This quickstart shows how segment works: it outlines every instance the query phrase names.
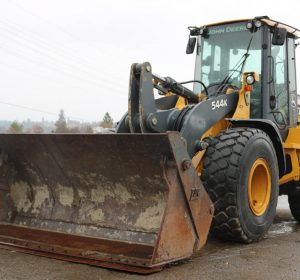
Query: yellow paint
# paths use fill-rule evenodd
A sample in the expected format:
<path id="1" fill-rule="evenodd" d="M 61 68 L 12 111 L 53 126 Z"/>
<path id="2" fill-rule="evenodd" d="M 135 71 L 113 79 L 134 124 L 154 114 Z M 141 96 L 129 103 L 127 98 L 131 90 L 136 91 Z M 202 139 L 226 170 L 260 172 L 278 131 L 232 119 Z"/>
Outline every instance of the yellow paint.
<path id="1" fill-rule="evenodd" d="M 300 149 L 300 127 L 299 125 L 295 127 L 289 129 L 288 136 L 284 144 L 284 148 L 287 149 L 295 148 L 296 149 Z"/>
<path id="2" fill-rule="evenodd" d="M 300 37 L 300 32 L 294 28 L 288 25 L 281 23 L 279 23 L 273 20 L 269 19 L 260 19 L 260 21 L 271 27 L 273 27 L 276 25 L 279 27 L 287 29 L 288 32 L 293 34 L 297 36 L 295 37 Z M 236 20 L 231 20 L 214 23 L 206 25 L 207 27 L 216 26 L 227 24 L 229 24 L 241 22 L 247 22 L 253 20 L 251 19 L 240 19 Z"/>
<path id="3" fill-rule="evenodd" d="M 247 91 L 245 90 L 245 86 L 247 85 L 246 81 L 246 77 L 250 74 L 254 76 L 255 82 L 259 81 L 259 76 L 257 73 L 251 72 L 247 72 L 243 73 L 243 79 L 242 86 L 239 92 L 239 97 L 238 102 L 235 113 L 234 114 L 232 118 L 235 119 L 249 119 L 250 117 L 250 97 L 251 91 Z"/>
<path id="4" fill-rule="evenodd" d="M 251 168 L 248 179 L 248 195 L 249 205 L 254 215 L 258 216 L 262 216 L 265 212 L 268 206 L 270 201 L 271 189 L 271 175 L 269 167 L 266 161 L 262 158 L 256 159 Z"/>
<path id="5" fill-rule="evenodd" d="M 216 123 L 210 128 L 202 135 L 201 140 L 202 140 L 207 137 L 213 137 L 217 136 L 220 132 L 226 129 L 230 126 L 230 122 L 226 120 L 225 119 L 222 119 L 218 122 Z M 205 150 L 201 151 L 199 151 L 192 159 L 193 166 L 195 167 L 199 176 L 201 175 L 201 172 L 203 168 L 203 157 L 205 153 Z"/>
<path id="6" fill-rule="evenodd" d="M 196 168 L 198 175 L 199 177 L 201 174 L 201 172 L 203 168 L 203 162 L 202 160 L 206 150 L 202 150 L 202 151 L 197 152 L 195 156 L 192 159 L 192 163 L 195 168 Z"/>
<path id="7" fill-rule="evenodd" d="M 250 117 L 250 101 L 247 105 L 247 99 L 250 99 L 250 92 L 247 91 L 247 92 L 244 91 L 244 87 L 242 87 L 239 92 L 239 97 L 237 106 L 235 112 L 233 116 L 233 119 L 249 119 Z"/>
<path id="8" fill-rule="evenodd" d="M 252 19 L 239 19 L 237 20 L 231 20 L 225 21 L 214 23 L 207 25 L 206 26 L 208 27 L 221 25 L 235 23 L 249 21 Z"/>
<path id="9" fill-rule="evenodd" d="M 279 181 L 279 185 L 292 181 L 298 181 L 300 178 L 300 169 L 299 165 L 300 151 L 300 127 L 299 125 L 297 126 L 289 129 L 288 137 L 287 138 L 284 144 L 284 149 L 286 154 L 287 154 L 291 157 L 292 169 L 289 173 L 284 175 Z"/>
<path id="10" fill-rule="evenodd" d="M 179 96 L 179 97 L 175 106 L 175 108 L 180 109 L 180 110 L 184 108 L 187 104 L 186 99 L 183 97 Z"/>
<path id="11" fill-rule="evenodd" d="M 290 181 L 298 181 L 300 177 L 299 176 L 299 156 L 300 150 L 294 149 L 285 149 L 285 153 L 289 155 L 291 158 L 292 168 L 291 172 L 288 173 L 281 177 L 279 181 L 279 185 L 281 185 Z"/>
<path id="12" fill-rule="evenodd" d="M 207 137 L 213 137 L 217 136 L 220 132 L 226 129 L 230 126 L 230 122 L 228 121 L 224 118 L 217 122 L 202 135 L 201 140 L 202 140 Z M 196 153 L 196 154 L 192 159 L 193 166 L 196 168 L 198 176 L 200 176 L 203 168 L 203 158 L 205 154 L 206 150 L 204 150 Z M 226 94 L 230 94 L 234 92 L 233 88 L 229 88 L 226 93 Z M 203 98 L 202 94 L 200 94 L 199 97 L 199 101 L 205 100 L 207 98 Z M 232 116 L 226 116 L 229 118 Z"/>

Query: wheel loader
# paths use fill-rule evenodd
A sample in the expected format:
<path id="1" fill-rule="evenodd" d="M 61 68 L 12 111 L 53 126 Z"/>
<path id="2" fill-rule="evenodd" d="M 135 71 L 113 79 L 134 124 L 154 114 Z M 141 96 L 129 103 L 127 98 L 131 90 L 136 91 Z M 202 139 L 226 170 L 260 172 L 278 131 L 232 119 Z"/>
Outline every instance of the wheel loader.
<path id="1" fill-rule="evenodd" d="M 194 80 L 179 83 L 170 77 L 163 77 L 153 73 L 150 63 L 136 63 L 131 66 L 127 112 L 117 126 L 114 134 L 0 134 L 1 159 L 0 210 L 0 247 L 43 256 L 140 273 L 158 272 L 166 264 L 188 258 L 198 253 L 206 242 L 209 233 L 219 239 L 247 243 L 259 241 L 271 226 L 275 213 L 279 193 L 288 195 L 292 215 L 300 223 L 300 191 L 299 176 L 300 136 L 296 84 L 295 55 L 296 42 L 300 35 L 299 30 L 265 16 L 213 24 L 200 27 L 189 27 L 189 37 L 186 53 L 196 55 Z"/>

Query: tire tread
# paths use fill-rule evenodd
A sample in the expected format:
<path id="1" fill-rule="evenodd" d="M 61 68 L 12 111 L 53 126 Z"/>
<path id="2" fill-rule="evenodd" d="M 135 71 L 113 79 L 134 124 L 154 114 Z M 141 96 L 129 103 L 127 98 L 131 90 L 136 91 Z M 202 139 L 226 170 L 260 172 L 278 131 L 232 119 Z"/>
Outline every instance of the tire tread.
<path id="1" fill-rule="evenodd" d="M 211 229 L 211 233 L 219 239 L 248 243 L 259 240 L 254 240 L 246 235 L 240 223 L 238 213 L 237 198 L 239 174 L 238 169 L 243 151 L 251 137 L 257 134 L 265 134 L 262 130 L 251 128 L 233 128 L 222 132 L 214 138 L 210 139 L 210 144 L 206 153 L 201 177 L 203 184 L 212 200 L 215 206 L 215 213 Z M 298 213 L 300 219 L 300 205 L 297 214 Z"/>

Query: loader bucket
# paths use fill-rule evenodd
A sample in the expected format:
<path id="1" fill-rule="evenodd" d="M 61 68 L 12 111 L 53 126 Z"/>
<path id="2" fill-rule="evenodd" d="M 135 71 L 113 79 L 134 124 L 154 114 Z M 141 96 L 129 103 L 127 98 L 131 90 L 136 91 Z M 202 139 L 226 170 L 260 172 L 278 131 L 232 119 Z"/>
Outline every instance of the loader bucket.
<path id="1" fill-rule="evenodd" d="M 212 204 L 189 159 L 184 141 L 176 131 L 163 134 L 39 134 L 0 134 L 1 155 L 0 166 L 0 244 L 2 248 L 9 248 L 38 255 L 141 273 L 148 273 L 160 270 L 164 264 L 189 257 L 205 244 L 213 213 Z"/>

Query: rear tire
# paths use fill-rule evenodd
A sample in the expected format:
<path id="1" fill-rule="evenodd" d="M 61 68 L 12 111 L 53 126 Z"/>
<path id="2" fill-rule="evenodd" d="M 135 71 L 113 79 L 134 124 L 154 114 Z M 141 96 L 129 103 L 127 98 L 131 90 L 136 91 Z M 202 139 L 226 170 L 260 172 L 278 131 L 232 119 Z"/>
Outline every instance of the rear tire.
<path id="1" fill-rule="evenodd" d="M 272 142 L 268 136 L 261 130 L 250 128 L 234 128 L 223 132 L 216 137 L 212 138 L 205 155 L 204 163 L 201 178 L 206 189 L 215 206 L 215 212 L 211 229 L 211 233 L 220 239 L 248 243 L 260 240 L 270 227 L 275 216 L 278 197 L 278 179 L 279 181 L 277 158 Z"/>

